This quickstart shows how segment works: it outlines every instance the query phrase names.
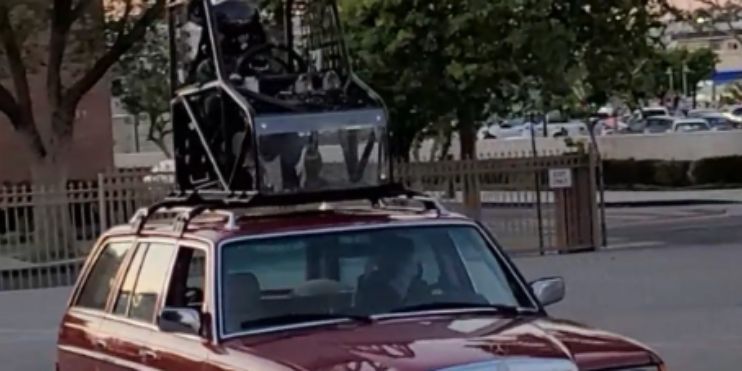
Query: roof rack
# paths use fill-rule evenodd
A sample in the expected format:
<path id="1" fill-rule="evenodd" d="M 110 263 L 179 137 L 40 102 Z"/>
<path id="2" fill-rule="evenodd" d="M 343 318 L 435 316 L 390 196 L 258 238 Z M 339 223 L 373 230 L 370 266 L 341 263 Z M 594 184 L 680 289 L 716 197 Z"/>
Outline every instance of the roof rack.
<path id="1" fill-rule="evenodd" d="M 345 190 L 325 191 L 310 193 L 275 195 L 266 195 L 253 192 L 246 192 L 226 194 L 221 193 L 190 191 L 174 194 L 157 203 L 137 211 L 131 219 L 130 224 L 137 234 L 141 233 L 150 218 L 157 213 L 167 212 L 179 214 L 174 219 L 173 228 L 180 236 L 184 233 L 193 219 L 206 212 L 226 217 L 225 228 L 235 229 L 238 217 L 231 209 L 244 209 L 268 207 L 294 206 L 318 203 L 325 204 L 334 202 L 357 201 L 369 201 L 374 207 L 381 208 L 388 205 L 383 200 L 404 198 L 422 203 L 425 212 L 434 211 L 440 216 L 448 212 L 445 207 L 433 198 L 422 193 L 409 190 L 398 184 L 389 184 L 380 186 Z"/>

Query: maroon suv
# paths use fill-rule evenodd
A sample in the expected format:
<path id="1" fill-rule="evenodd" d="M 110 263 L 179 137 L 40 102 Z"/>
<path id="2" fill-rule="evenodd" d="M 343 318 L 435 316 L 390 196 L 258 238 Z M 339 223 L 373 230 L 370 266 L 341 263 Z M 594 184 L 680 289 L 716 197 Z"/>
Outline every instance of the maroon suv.
<path id="1" fill-rule="evenodd" d="M 630 339 L 548 316 L 543 307 L 563 299 L 565 289 L 561 278 L 546 278 L 528 284 L 485 228 L 468 218 L 439 210 L 341 206 L 297 210 L 233 210 L 197 208 L 185 211 L 190 217 L 177 219 L 179 223 L 148 221 L 114 228 L 101 237 L 85 265 L 70 300 L 59 332 L 57 371 L 110 370 L 236 370 L 259 371 L 322 370 L 332 371 L 395 370 L 411 371 L 432 370 L 463 371 L 490 370 L 532 371 L 606 370 L 645 371 L 665 370 L 661 359 L 648 348 Z"/>

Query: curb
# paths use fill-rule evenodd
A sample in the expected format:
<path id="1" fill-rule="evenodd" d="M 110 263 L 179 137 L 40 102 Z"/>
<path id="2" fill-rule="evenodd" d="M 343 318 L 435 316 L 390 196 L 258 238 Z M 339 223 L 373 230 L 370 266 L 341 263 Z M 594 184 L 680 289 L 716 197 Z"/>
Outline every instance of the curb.
<path id="1" fill-rule="evenodd" d="M 742 201 L 728 200 L 712 200 L 689 199 L 685 200 L 658 200 L 636 201 L 612 201 L 605 204 L 607 208 L 629 208 L 652 207 L 692 206 L 701 206 L 742 204 Z M 482 202 L 482 206 L 486 208 L 530 208 L 535 207 L 536 202 Z M 547 205 L 551 205 L 554 203 L 543 203 Z"/>

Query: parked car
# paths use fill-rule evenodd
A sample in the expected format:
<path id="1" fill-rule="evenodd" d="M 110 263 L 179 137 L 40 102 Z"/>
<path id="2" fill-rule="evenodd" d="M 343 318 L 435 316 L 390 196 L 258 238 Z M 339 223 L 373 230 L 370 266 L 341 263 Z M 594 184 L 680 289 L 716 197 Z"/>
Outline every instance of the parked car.
<path id="1" fill-rule="evenodd" d="M 525 123 L 525 119 L 511 119 L 499 122 L 486 127 L 482 132 L 480 139 L 505 139 L 517 137 L 522 137 Z"/>
<path id="2" fill-rule="evenodd" d="M 672 131 L 677 132 L 689 132 L 708 131 L 712 130 L 709 122 L 704 119 L 679 119 L 674 122 L 672 127 Z"/>
<path id="3" fill-rule="evenodd" d="M 726 131 L 735 129 L 735 125 L 725 114 L 718 112 L 711 111 L 711 112 L 700 113 L 697 117 L 706 120 L 713 131 Z"/>
<path id="4" fill-rule="evenodd" d="M 661 116 L 671 116 L 671 114 L 668 108 L 660 106 L 656 106 L 652 107 L 646 107 L 641 109 L 641 113 L 642 117 L 646 119 L 647 118 Z"/>
<path id="5" fill-rule="evenodd" d="M 565 290 L 562 278 L 546 278 L 527 283 L 495 239 L 481 224 L 438 207 L 433 200 L 423 200 L 425 208 L 379 206 L 367 207 L 334 205 L 291 211 L 232 204 L 179 206 L 181 214 L 176 223 L 157 217 L 157 207 L 137 214 L 130 225 L 118 226 L 104 233 L 92 251 L 73 290 L 59 330 L 56 371 L 116 370 L 253 370 L 268 371 L 393 369 L 398 370 L 611 370 L 664 371 L 664 363 L 656 353 L 634 340 L 569 321 L 551 318 L 544 307 L 562 300 Z"/>
<path id="6" fill-rule="evenodd" d="M 701 108 L 699 109 L 693 109 L 689 111 L 688 110 L 687 117 L 690 118 L 702 118 L 707 116 L 710 115 L 720 114 L 720 112 L 716 110 L 707 108 Z"/>
<path id="7" fill-rule="evenodd" d="M 589 130 L 587 124 L 581 121 L 575 120 L 565 122 L 549 122 L 547 125 L 547 133 L 549 137 L 564 137 L 587 136 L 589 135 Z M 536 137 L 544 137 L 544 123 L 539 123 L 534 125 L 533 126 L 533 131 Z M 524 126 L 522 133 L 523 137 L 531 137 L 531 124 L 527 122 Z"/>
<path id="8" fill-rule="evenodd" d="M 643 120 L 643 127 L 642 131 L 646 134 L 653 134 L 664 133 L 672 131 L 673 125 L 676 120 L 674 117 L 668 116 L 653 116 Z"/>

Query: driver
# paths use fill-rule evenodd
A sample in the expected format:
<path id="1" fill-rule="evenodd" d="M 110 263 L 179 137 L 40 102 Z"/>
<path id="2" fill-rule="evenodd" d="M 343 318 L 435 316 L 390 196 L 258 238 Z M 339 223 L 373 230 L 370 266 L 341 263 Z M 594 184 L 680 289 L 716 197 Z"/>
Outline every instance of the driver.
<path id="1" fill-rule="evenodd" d="M 379 257 L 378 264 L 375 270 L 359 279 L 356 307 L 362 312 L 367 314 L 371 313 L 375 314 L 387 312 L 401 307 L 418 304 L 424 301 L 430 292 L 430 288 L 421 278 L 421 269 L 415 259 L 415 253 L 414 242 L 407 238 L 396 235 L 387 235 L 382 241 L 376 242 L 384 245 L 383 254 Z"/>

